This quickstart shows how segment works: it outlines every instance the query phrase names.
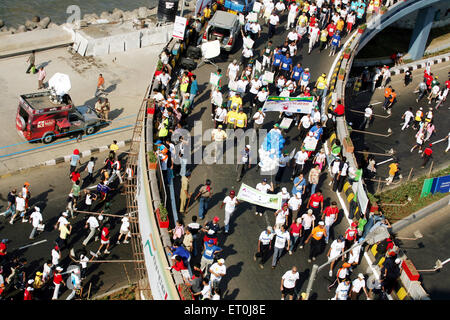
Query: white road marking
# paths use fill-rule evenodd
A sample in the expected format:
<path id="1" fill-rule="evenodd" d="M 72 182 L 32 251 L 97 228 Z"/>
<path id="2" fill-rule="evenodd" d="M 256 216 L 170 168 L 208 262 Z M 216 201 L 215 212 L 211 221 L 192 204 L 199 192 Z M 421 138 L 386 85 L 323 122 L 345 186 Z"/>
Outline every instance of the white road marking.
<path id="1" fill-rule="evenodd" d="M 20 250 L 28 247 L 37 245 L 43 243 L 47 241 L 47 239 L 46 239 L 33 243 L 17 248 Z"/>
<path id="2" fill-rule="evenodd" d="M 388 159 L 384 161 L 377 163 L 375 164 L 378 166 L 391 161 L 393 160 L 393 158 L 389 158 L 391 159 Z"/>

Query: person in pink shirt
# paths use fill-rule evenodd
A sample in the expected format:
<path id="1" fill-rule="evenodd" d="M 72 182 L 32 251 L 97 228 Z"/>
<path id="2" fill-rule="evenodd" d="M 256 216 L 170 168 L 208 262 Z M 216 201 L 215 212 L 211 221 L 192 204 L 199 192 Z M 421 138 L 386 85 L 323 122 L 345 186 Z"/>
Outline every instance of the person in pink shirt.
<path id="1" fill-rule="evenodd" d="M 41 89 L 45 88 L 44 87 L 43 83 L 46 76 L 46 72 L 43 67 L 40 67 L 38 73 L 38 90 Z"/>

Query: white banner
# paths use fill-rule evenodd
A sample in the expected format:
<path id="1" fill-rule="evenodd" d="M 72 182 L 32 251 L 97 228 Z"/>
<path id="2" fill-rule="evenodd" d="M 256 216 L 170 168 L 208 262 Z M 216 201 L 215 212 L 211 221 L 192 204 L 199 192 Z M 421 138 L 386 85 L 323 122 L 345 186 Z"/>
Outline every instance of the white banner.
<path id="1" fill-rule="evenodd" d="M 184 36 L 186 27 L 187 19 L 183 17 L 180 16 L 176 16 L 175 19 L 173 31 L 173 37 L 182 40 L 184 40 Z"/>
<path id="2" fill-rule="evenodd" d="M 147 175 L 145 154 L 144 145 L 144 139 L 140 144 L 140 149 L 138 159 L 139 160 L 137 172 L 137 194 L 139 229 L 142 239 L 142 244 L 145 264 L 152 295 L 154 300 L 179 300 L 179 296 L 170 272 L 165 268 L 169 266 L 167 261 L 165 252 L 159 232 L 157 221 L 154 214 L 150 192 L 149 181 Z"/>
<path id="3" fill-rule="evenodd" d="M 245 184 L 241 184 L 241 186 L 237 196 L 237 199 L 241 201 L 245 201 L 250 203 L 268 208 L 276 210 L 281 209 L 281 205 L 282 199 L 281 194 L 271 194 L 263 193 L 257 190 L 256 189 Z"/>
<path id="4" fill-rule="evenodd" d="M 265 102 L 263 108 L 263 112 L 270 111 L 286 112 L 295 113 L 301 113 L 310 114 L 313 107 L 313 97 L 283 97 L 269 96 Z"/>

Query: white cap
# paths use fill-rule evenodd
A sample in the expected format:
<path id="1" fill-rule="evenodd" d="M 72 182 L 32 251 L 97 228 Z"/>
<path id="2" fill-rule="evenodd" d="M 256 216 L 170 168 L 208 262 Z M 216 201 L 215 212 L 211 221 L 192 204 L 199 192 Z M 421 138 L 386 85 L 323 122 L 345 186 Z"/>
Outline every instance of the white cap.
<path id="1" fill-rule="evenodd" d="M 63 269 L 63 268 L 59 266 L 57 267 L 56 268 L 57 271 L 62 271 Z"/>
<path id="2" fill-rule="evenodd" d="M 63 217 L 64 216 L 68 216 L 68 212 L 67 211 L 63 211 L 65 212 L 62 212 Z"/>
<path id="3" fill-rule="evenodd" d="M 98 220 L 102 221 L 103 219 L 103 215 L 99 215 L 98 218 Z"/>
<path id="4" fill-rule="evenodd" d="M 400 264 L 401 263 L 401 259 L 399 258 L 398 257 L 395 261 L 396 264 Z"/>
<path id="5" fill-rule="evenodd" d="M 364 275 L 361 273 L 359 273 L 358 276 L 358 278 L 364 279 Z"/>
<path id="6" fill-rule="evenodd" d="M 325 222 L 321 221 L 317 224 L 322 225 L 324 225 L 324 223 Z"/>
<path id="7" fill-rule="evenodd" d="M 35 211 L 36 211 L 40 212 L 40 208 L 36 206 L 35 207 Z"/>
<path id="8" fill-rule="evenodd" d="M 214 235 L 215 231 L 211 229 L 212 230 L 208 230 L 208 234 L 212 235 L 213 233 Z"/>
<path id="9" fill-rule="evenodd" d="M 34 288 L 30 286 L 28 288 L 27 286 L 27 291 L 34 291 Z"/>
<path id="10" fill-rule="evenodd" d="M 224 264 L 225 262 L 226 261 L 222 258 L 218 260 L 218 263 Z"/>
<path id="11" fill-rule="evenodd" d="M 282 188 L 282 193 L 287 193 L 287 188 L 285 187 Z"/>
<path id="12" fill-rule="evenodd" d="M 270 226 L 268 226 L 267 229 L 268 230 L 271 232 L 273 232 L 273 228 Z"/>
<path id="13" fill-rule="evenodd" d="M 300 217 L 296 219 L 297 223 L 301 223 L 302 222 L 302 218 Z"/>
<path id="14" fill-rule="evenodd" d="M 28 284 L 31 284 L 35 282 L 33 281 L 35 280 L 31 279 L 29 281 L 28 279 Z"/>
<path id="15" fill-rule="evenodd" d="M 308 209 L 307 212 L 309 215 L 311 213 L 312 215 L 313 211 L 312 209 Z"/>
<path id="16" fill-rule="evenodd" d="M 250 145 L 246 145 L 246 148 L 250 150 L 251 148 L 251 146 Z"/>

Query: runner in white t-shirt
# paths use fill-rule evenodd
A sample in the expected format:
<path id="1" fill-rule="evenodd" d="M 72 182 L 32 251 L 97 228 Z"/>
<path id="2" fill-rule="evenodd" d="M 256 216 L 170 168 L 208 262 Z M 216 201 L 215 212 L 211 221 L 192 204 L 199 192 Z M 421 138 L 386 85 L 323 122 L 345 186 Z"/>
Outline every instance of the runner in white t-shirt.
<path id="1" fill-rule="evenodd" d="M 272 263 L 272 268 L 273 270 L 276 266 L 278 260 L 281 256 L 287 245 L 288 249 L 290 245 L 290 236 L 288 231 L 287 233 L 285 226 L 281 224 L 280 228 L 275 231 L 275 240 L 273 256 Z"/>
<path id="2" fill-rule="evenodd" d="M 225 204 L 225 219 L 224 217 L 225 233 L 228 234 L 229 232 L 229 225 L 230 219 L 232 215 L 235 210 L 235 206 L 240 203 L 239 202 L 235 196 L 235 191 L 231 190 L 229 194 L 229 196 L 225 197 L 220 207 L 222 209 Z"/>
<path id="3" fill-rule="evenodd" d="M 336 260 L 333 260 L 334 259 L 338 256 L 344 252 L 345 244 L 344 238 L 342 235 L 332 242 L 329 250 L 328 251 L 327 256 L 329 261 L 333 259 L 330 265 L 329 276 L 332 277 L 333 269 Z M 342 256 L 342 261 L 344 261 L 344 256 Z"/>
<path id="4" fill-rule="evenodd" d="M 282 293 L 281 294 L 281 300 L 284 300 L 286 295 L 290 296 L 289 300 L 293 300 L 293 298 L 295 293 L 294 291 L 297 280 L 299 280 L 299 273 L 296 266 L 293 266 L 291 270 L 289 270 L 282 276 L 280 289 Z"/>
<path id="5" fill-rule="evenodd" d="M 316 219 L 313 213 L 312 209 L 308 209 L 307 213 L 303 214 L 301 217 L 302 218 L 303 234 L 301 238 L 300 244 L 299 248 L 302 249 L 305 241 L 308 237 L 315 225 L 315 219 Z"/>

